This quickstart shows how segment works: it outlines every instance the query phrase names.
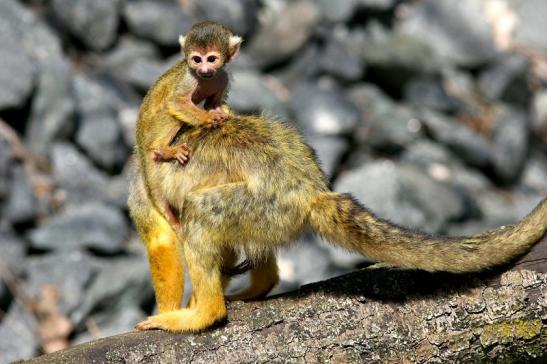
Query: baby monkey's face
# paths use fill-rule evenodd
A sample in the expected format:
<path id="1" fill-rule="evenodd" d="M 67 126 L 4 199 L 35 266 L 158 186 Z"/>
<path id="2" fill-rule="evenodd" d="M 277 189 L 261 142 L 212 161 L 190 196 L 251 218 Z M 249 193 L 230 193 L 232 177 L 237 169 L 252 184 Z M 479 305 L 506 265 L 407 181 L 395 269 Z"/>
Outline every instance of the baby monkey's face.
<path id="1" fill-rule="evenodd" d="M 222 68 L 224 64 L 224 60 L 221 53 L 215 50 L 195 50 L 189 53 L 188 62 L 189 66 L 195 73 L 199 77 L 205 80 L 209 80 L 215 77 L 218 71 Z"/>

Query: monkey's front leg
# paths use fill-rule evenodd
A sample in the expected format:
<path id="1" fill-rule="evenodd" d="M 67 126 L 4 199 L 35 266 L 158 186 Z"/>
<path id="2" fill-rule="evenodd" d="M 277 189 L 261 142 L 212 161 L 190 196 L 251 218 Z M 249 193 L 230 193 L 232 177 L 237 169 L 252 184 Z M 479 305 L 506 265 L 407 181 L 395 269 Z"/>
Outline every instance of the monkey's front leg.
<path id="1" fill-rule="evenodd" d="M 221 270 L 221 261 L 217 252 L 208 245 L 191 239 L 192 243 L 184 245 L 184 252 L 192 282 L 193 291 L 191 308 L 177 310 L 158 314 L 138 324 L 136 328 L 140 330 L 159 329 L 175 332 L 195 332 L 203 330 L 226 317 L 226 309 L 223 291 L 223 286 Z"/>
<path id="2" fill-rule="evenodd" d="M 218 124 L 220 122 L 225 120 L 227 116 L 225 113 L 212 112 L 204 110 L 194 104 L 189 96 L 177 96 L 174 101 L 168 103 L 167 109 L 170 115 L 181 122 L 196 126 L 209 126 Z"/>
<path id="3" fill-rule="evenodd" d="M 150 204 L 147 198 L 140 198 L 136 197 L 137 204 L 130 204 L 131 211 L 141 238 L 145 244 L 148 255 L 151 275 L 155 292 L 159 312 L 162 313 L 179 309 L 181 304 L 184 287 L 183 255 L 181 243 L 178 238 L 173 229 L 165 218 Z M 142 187 L 131 191 L 132 194 L 146 194 Z"/>

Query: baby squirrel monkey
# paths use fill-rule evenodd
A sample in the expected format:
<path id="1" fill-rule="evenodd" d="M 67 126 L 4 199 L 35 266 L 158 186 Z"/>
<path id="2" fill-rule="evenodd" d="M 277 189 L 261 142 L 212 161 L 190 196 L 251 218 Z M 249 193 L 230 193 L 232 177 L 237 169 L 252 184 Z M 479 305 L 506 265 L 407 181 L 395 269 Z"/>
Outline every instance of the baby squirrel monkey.
<path id="1" fill-rule="evenodd" d="M 239 50 L 242 42 L 242 38 L 231 33 L 223 24 L 207 21 L 194 24 L 188 33 L 179 37 L 179 42 L 185 61 L 185 70 L 179 82 L 176 86 L 173 98 L 167 105 L 170 114 L 181 123 L 193 126 L 214 127 L 226 119 L 229 109 L 225 103 L 229 80 L 229 76 L 224 67 L 228 63 L 235 57 Z M 183 165 L 187 162 L 191 152 L 186 144 L 170 145 L 180 129 L 175 128 L 168 124 L 164 125 L 165 133 L 161 134 L 156 128 L 154 135 L 154 144 L 152 148 L 155 161 L 171 161 L 176 160 Z M 204 101 L 203 109 L 197 106 Z M 142 125 L 145 129 L 149 125 Z"/>
<path id="2" fill-rule="evenodd" d="M 528 250 L 547 231 L 547 199 L 543 200 L 532 212 L 519 223 L 469 237 L 436 237 L 403 228 L 377 217 L 349 195 L 331 191 L 311 149 L 293 128 L 262 116 L 229 115 L 215 128 L 184 128 L 175 136 L 174 147 L 186 143 L 195 153 L 183 167 L 177 163 L 157 163 L 149 156 L 156 134 L 165 135 L 165 126 L 172 124 L 175 131 L 180 127 L 180 121 L 175 121 L 167 104 L 174 98 L 174 87 L 187 77 L 188 67 L 185 61 L 180 61 L 168 70 L 151 88 L 142 103 L 137 123 L 136 165 L 130 180 L 128 207 L 140 236 L 146 245 L 159 313 L 136 325 L 139 330 L 162 329 L 174 332 L 196 332 L 207 328 L 227 316 L 224 291 L 229 278 L 222 272 L 236 264 L 238 255 L 243 252 L 253 263 L 250 275 L 250 287 L 231 299 L 251 299 L 265 296 L 279 281 L 275 253 L 277 249 L 287 246 L 307 229 L 313 229 L 329 241 L 378 261 L 404 268 L 430 271 L 467 272 L 478 271 L 507 262 Z M 184 288 L 184 264 L 188 270 L 192 283 L 192 295 L 188 307 L 182 308 L 181 301 Z"/>

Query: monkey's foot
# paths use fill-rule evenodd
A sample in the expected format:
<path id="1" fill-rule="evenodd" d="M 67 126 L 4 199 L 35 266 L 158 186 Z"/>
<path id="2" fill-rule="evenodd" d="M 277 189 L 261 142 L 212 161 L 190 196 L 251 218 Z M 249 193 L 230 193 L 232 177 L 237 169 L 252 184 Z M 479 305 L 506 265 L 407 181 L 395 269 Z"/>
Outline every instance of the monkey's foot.
<path id="1" fill-rule="evenodd" d="M 189 160 L 191 156 L 190 149 L 186 143 L 167 147 L 154 150 L 154 160 L 162 162 L 165 161 L 170 161 L 177 160 L 181 165 L 185 165 Z"/>
<path id="2" fill-rule="evenodd" d="M 194 308 L 192 309 L 182 309 L 163 313 L 149 317 L 135 326 L 136 329 L 141 331 L 159 329 L 174 332 L 196 332 L 201 331 L 211 326 L 215 323 L 222 320 L 226 317 L 225 309 L 218 312 L 213 311 L 205 312 Z"/>

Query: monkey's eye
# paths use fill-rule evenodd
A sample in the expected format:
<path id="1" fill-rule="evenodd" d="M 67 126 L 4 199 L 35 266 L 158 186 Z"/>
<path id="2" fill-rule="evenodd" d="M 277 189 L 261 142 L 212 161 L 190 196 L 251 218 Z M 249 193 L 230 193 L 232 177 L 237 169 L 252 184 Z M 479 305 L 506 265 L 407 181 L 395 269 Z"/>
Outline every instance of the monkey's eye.
<path id="1" fill-rule="evenodd" d="M 201 63 L 201 57 L 197 56 L 193 56 L 195 57 L 192 57 L 192 60 L 196 63 Z"/>
<path id="2" fill-rule="evenodd" d="M 207 60 L 209 63 L 213 63 L 217 60 L 217 56 L 212 55 L 207 57 Z"/>

